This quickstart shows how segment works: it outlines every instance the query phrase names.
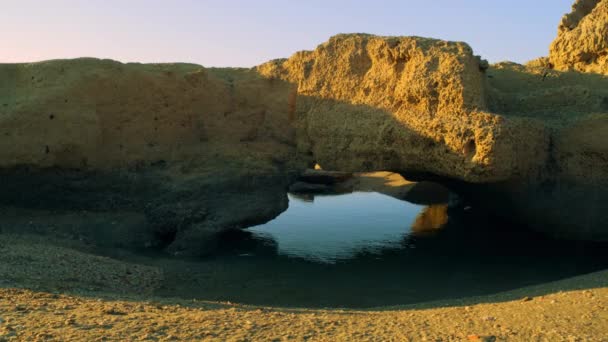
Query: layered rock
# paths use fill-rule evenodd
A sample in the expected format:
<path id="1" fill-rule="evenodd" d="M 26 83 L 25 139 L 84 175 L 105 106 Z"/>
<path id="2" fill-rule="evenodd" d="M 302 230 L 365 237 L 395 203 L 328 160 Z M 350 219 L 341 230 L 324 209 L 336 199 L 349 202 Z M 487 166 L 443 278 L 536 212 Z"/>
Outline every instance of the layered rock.
<path id="1" fill-rule="evenodd" d="M 552 66 L 558 70 L 572 70 L 608 74 L 608 0 L 576 0 L 571 13 L 564 15 L 558 30 L 558 36 L 551 45 L 549 60 Z"/>

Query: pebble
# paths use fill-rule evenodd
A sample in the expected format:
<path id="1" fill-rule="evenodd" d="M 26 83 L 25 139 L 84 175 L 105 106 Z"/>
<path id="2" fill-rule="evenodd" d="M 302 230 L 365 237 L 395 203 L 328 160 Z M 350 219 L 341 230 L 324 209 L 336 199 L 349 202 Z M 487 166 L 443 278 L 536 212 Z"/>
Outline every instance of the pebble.
<path id="1" fill-rule="evenodd" d="M 494 336 L 482 336 L 474 334 L 472 335 L 468 335 L 467 338 L 469 341 L 488 342 L 494 342 L 496 341 L 496 337 Z"/>
<path id="2" fill-rule="evenodd" d="M 531 297 L 526 297 L 528 296 L 524 297 L 520 300 L 523 302 L 531 301 L 533 298 Z"/>

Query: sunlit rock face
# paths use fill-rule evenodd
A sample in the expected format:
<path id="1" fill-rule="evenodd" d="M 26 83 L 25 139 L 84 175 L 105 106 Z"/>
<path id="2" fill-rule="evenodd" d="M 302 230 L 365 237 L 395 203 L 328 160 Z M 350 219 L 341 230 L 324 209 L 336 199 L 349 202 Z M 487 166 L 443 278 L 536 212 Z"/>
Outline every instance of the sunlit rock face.
<path id="1" fill-rule="evenodd" d="M 280 159 L 285 159 L 295 138 L 289 116 L 289 86 L 283 83 L 270 81 L 247 69 L 207 69 L 193 64 L 123 64 L 115 61 L 84 58 L 72 60 L 59 60 L 27 64 L 0 64 L 0 133 L 0 166 L 29 165 L 40 167 L 56 167 L 98 170 L 143 166 L 158 161 L 198 164 L 216 154 L 225 155 L 231 153 L 235 159 L 268 159 L 271 154 Z"/>
<path id="2" fill-rule="evenodd" d="M 470 182 L 494 182 L 526 174 L 540 163 L 548 142 L 544 128 L 532 120 L 494 115 L 487 110 L 485 75 L 486 63 L 475 56 L 468 44 L 415 37 L 383 37 L 360 34 L 337 35 L 313 51 L 301 52 L 286 60 L 272 61 L 258 67 L 260 73 L 268 78 L 283 80 L 297 85 L 298 143 L 301 152 L 311 153 L 317 161 L 326 168 L 352 171 L 377 170 L 422 171 Z"/>
<path id="3" fill-rule="evenodd" d="M 258 67 L 259 72 L 270 79 L 284 80 L 297 86 L 297 142 L 300 153 L 309 154 L 325 168 L 351 171 L 370 170 L 389 170 L 407 174 L 421 174 L 445 181 L 473 202 L 515 220 L 530 224 L 531 228 L 566 237 L 602 239 L 608 238 L 607 224 L 608 196 L 606 159 L 608 142 L 602 132 L 606 124 L 606 80 L 590 75 L 571 74 L 550 70 L 542 66 L 523 66 L 511 63 L 488 66 L 475 56 L 467 44 L 414 37 L 387 37 L 353 34 L 333 37 L 313 51 L 300 52 L 288 59 L 272 61 Z"/>
<path id="4" fill-rule="evenodd" d="M 558 35 L 551 45 L 549 61 L 556 70 L 572 70 L 608 74 L 608 0 L 576 0 L 570 13 L 564 16 L 559 26 Z"/>

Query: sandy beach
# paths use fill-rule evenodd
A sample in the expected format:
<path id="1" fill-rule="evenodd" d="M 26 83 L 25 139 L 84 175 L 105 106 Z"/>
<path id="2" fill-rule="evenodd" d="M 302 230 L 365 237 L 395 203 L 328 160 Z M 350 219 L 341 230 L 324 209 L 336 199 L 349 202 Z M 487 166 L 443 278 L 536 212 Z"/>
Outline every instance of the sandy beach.
<path id="1" fill-rule="evenodd" d="M 163 273 L 157 268 L 96 255 L 74 242 L 54 241 L 35 236 L 19 236 L 2 234 L 0 238 L 0 341 L 116 341 L 139 340 L 146 341 L 199 340 L 222 341 L 481 341 L 608 341 L 608 270 L 569 279 L 487 296 L 426 303 L 397 307 L 384 307 L 367 310 L 317 309 L 301 309 L 244 305 L 237 303 L 189 300 L 157 297 L 153 293 L 162 281 Z"/>

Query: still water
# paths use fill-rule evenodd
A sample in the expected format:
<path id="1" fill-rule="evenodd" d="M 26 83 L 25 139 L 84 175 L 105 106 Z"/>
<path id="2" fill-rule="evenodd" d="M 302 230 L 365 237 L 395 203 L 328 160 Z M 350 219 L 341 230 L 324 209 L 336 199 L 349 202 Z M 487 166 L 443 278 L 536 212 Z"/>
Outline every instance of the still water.
<path id="1" fill-rule="evenodd" d="M 553 240 L 508 222 L 477 211 L 473 208 L 449 213 L 445 205 L 416 205 L 373 192 L 362 192 L 342 195 L 301 198 L 291 195 L 289 209 L 272 221 L 246 230 L 226 233 L 220 243 L 221 254 L 198 260 L 164 260 L 162 266 L 166 281 L 160 295 L 287 307 L 343 307 L 360 308 L 407 304 L 491 294 L 561 279 L 608 268 L 608 257 L 605 245 Z"/>
<path id="2" fill-rule="evenodd" d="M 364 253 L 380 255 L 384 249 L 397 249 L 409 247 L 402 244 L 404 237 L 411 233 L 411 227 L 424 207 L 395 199 L 386 195 L 370 192 L 358 192 L 347 195 L 335 196 L 317 196 L 312 200 L 305 200 L 289 194 L 290 205 L 288 210 L 271 222 L 248 229 L 255 239 L 276 241 L 278 255 L 301 258 L 316 262 L 333 263 L 354 258 L 358 254 Z"/>

